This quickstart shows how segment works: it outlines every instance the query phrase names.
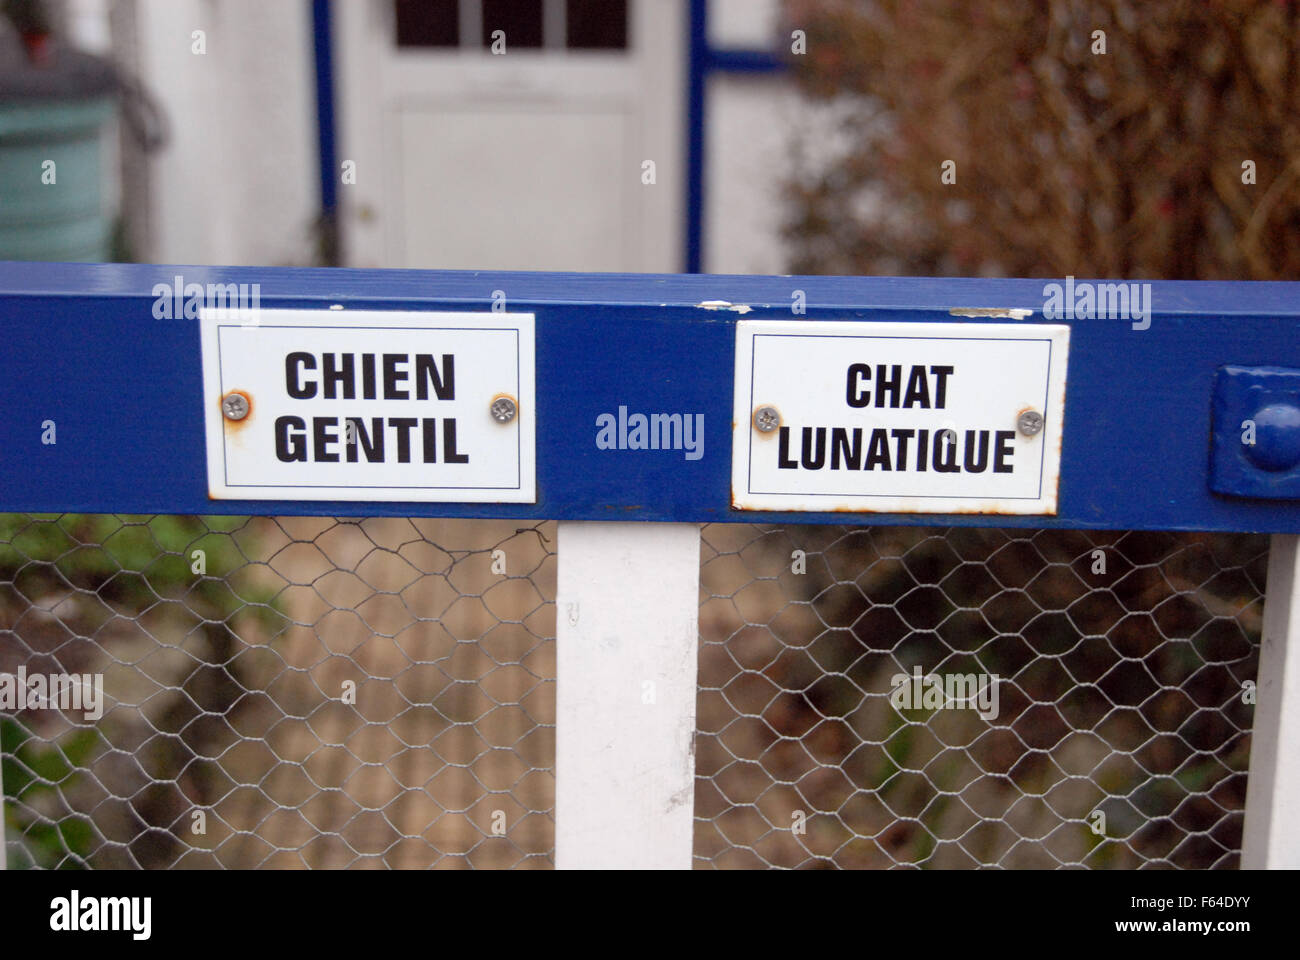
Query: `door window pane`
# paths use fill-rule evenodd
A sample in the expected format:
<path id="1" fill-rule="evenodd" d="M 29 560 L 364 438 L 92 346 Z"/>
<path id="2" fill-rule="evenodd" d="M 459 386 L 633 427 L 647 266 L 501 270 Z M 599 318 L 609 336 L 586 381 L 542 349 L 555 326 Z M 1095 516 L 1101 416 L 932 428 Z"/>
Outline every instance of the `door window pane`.
<path id="1" fill-rule="evenodd" d="M 542 0 L 482 0 L 483 47 L 492 47 L 492 34 L 499 30 L 504 32 L 507 54 L 511 48 L 541 48 L 543 39 L 543 21 Z"/>
<path id="2" fill-rule="evenodd" d="M 459 16 L 457 0 L 395 0 L 396 14 L 397 42 L 398 47 L 456 47 L 459 43 Z"/>
<path id="3" fill-rule="evenodd" d="M 628 0 L 566 0 L 566 46 L 573 49 L 627 49 Z"/>

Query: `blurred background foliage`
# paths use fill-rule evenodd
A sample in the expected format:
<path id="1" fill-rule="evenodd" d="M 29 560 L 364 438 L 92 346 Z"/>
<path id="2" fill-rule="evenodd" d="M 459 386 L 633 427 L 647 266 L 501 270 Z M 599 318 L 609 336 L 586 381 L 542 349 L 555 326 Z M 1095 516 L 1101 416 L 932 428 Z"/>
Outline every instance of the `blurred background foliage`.
<path id="1" fill-rule="evenodd" d="M 785 0 L 788 23 L 807 32 L 807 56 L 792 58 L 802 92 L 814 102 L 835 105 L 842 145 L 835 162 L 810 166 L 790 185 L 793 273 L 1264 280 L 1300 276 L 1300 5 L 1292 0 L 1040 0 L 1028 3 L 966 3 L 949 0 Z M 941 183 L 941 164 L 955 161 L 955 184 Z M 1245 161 L 1255 164 L 1255 184 L 1242 183 Z"/>

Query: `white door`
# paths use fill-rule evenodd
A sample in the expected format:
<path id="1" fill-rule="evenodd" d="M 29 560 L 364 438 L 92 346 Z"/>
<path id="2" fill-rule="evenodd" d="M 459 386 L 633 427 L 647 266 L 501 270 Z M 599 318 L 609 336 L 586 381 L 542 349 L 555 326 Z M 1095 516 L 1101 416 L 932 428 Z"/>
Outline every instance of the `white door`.
<path id="1" fill-rule="evenodd" d="M 345 261 L 348 265 L 423 268 L 674 272 L 681 269 L 686 31 L 682 0 L 344 0 L 336 3 L 340 166 L 355 163 L 355 183 L 339 183 Z"/>

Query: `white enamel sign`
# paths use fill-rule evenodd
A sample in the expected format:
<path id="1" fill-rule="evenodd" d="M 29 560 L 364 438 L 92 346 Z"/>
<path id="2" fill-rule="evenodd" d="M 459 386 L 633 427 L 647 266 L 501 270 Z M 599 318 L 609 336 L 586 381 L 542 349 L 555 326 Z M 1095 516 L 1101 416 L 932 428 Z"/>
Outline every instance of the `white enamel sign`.
<path id="1" fill-rule="evenodd" d="M 201 312 L 206 439 L 210 498 L 241 499 L 535 503 L 534 319 L 532 314 L 258 309 Z"/>
<path id="2" fill-rule="evenodd" d="M 1069 326 L 1035 324 L 752 321 L 737 322 L 732 479 L 733 507 L 751 510 L 835 512 L 1046 514 L 1056 513 Z"/>

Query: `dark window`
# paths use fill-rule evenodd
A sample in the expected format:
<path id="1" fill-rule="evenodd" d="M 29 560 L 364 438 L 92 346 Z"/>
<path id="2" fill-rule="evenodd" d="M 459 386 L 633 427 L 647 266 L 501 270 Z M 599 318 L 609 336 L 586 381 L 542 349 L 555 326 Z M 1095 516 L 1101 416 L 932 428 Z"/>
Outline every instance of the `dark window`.
<path id="1" fill-rule="evenodd" d="M 511 48 L 541 48 L 543 38 L 543 21 L 542 0 L 482 0 L 483 32 L 483 47 L 491 47 L 493 41 L 492 34 L 499 30 L 504 32 L 507 54 Z"/>
<path id="2" fill-rule="evenodd" d="M 459 13 L 457 0 L 396 0 L 397 46 L 402 47 L 456 47 L 459 43 Z"/>
<path id="3" fill-rule="evenodd" d="M 566 0 L 566 46 L 575 49 L 627 49 L 627 0 Z"/>
<path id="4" fill-rule="evenodd" d="M 407 48 L 455 48 L 475 42 L 474 29 L 481 29 L 481 46 L 487 50 L 493 46 L 493 33 L 504 32 L 507 52 L 514 48 L 589 50 L 627 50 L 630 0 L 480 0 L 469 4 L 461 0 L 394 0 L 397 46 Z M 474 16 L 476 9 L 481 12 L 481 23 L 474 25 L 470 21 L 468 37 L 461 34 L 461 16 Z"/>

